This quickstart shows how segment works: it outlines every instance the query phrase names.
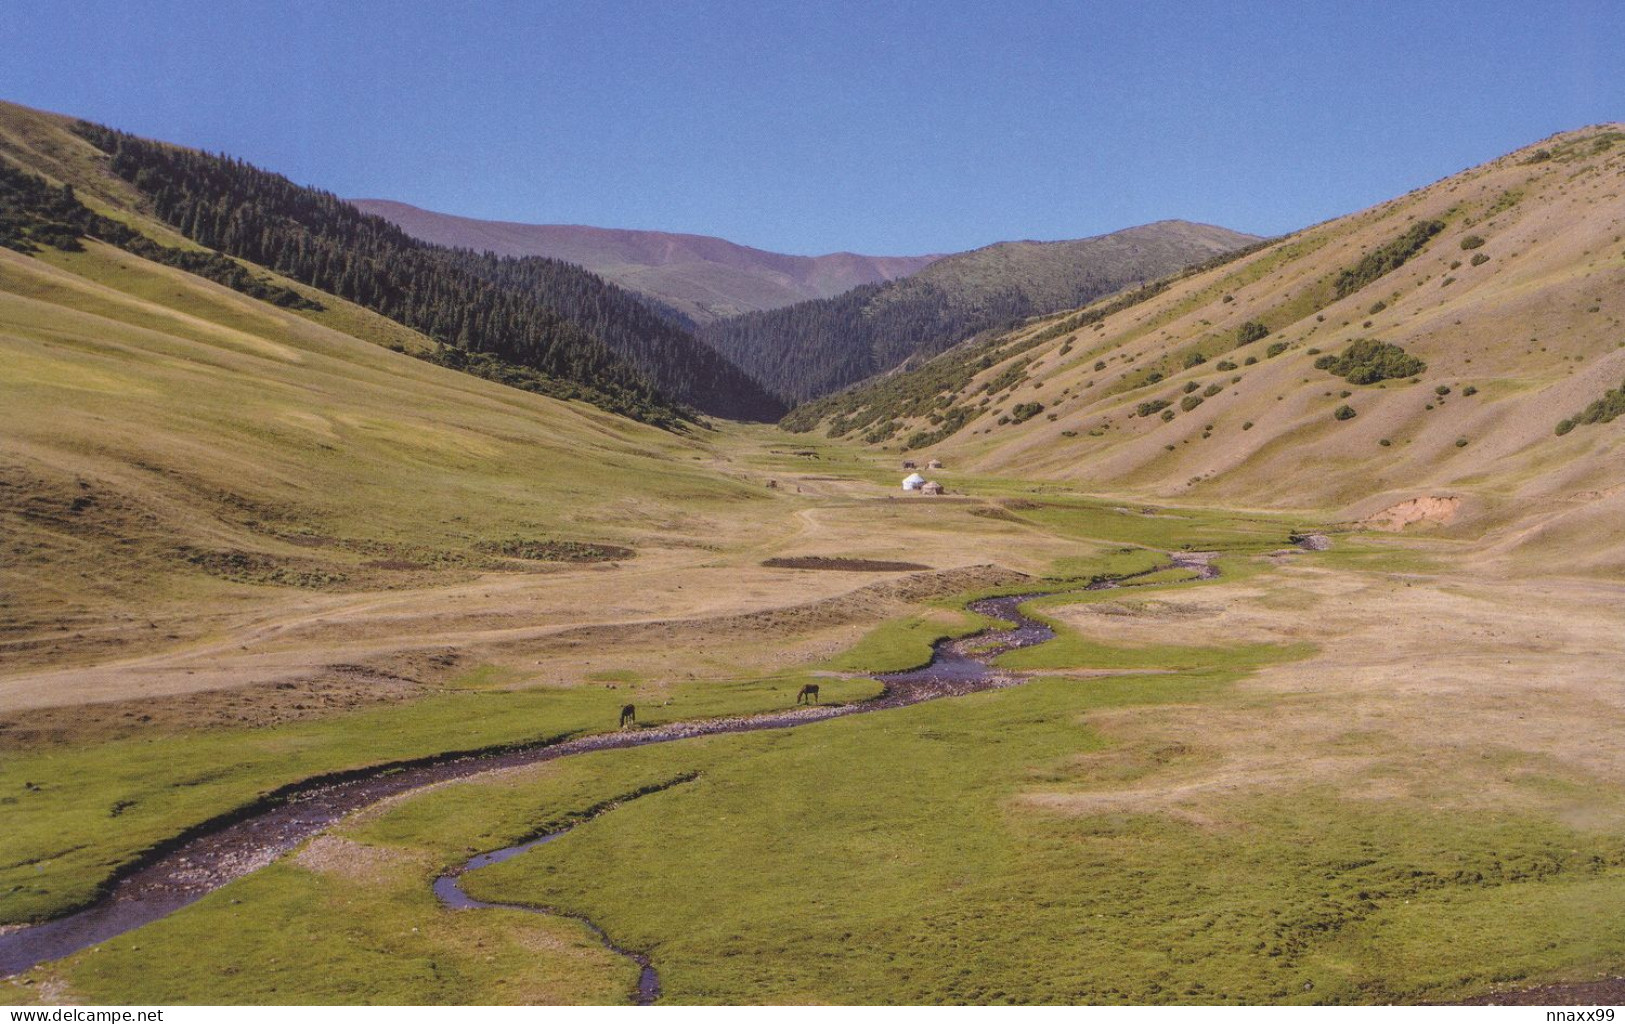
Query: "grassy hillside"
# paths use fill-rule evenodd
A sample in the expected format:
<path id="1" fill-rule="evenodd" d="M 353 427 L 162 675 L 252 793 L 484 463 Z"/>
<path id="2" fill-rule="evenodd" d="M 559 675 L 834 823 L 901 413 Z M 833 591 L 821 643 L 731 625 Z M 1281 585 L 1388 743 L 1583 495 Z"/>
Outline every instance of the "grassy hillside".
<path id="1" fill-rule="evenodd" d="M 886 284 L 860 287 L 838 297 L 720 321 L 701 330 L 702 336 L 752 374 L 781 393 L 800 400 L 816 397 L 895 367 L 914 357 L 930 356 L 982 330 L 1006 326 L 1025 317 L 1074 306 L 1131 284 L 1146 281 L 1256 241 L 1256 237 L 1205 225 L 1166 221 L 1077 241 L 1004 243 L 944 258 L 912 277 Z"/>
<path id="2" fill-rule="evenodd" d="M 86 152 L 60 137 L 48 148 L 75 156 L 70 160 L 39 159 L 39 147 L 13 143 L 8 157 L 22 168 L 76 189 L 113 198 L 113 215 L 162 221 L 207 251 L 160 260 L 201 272 L 204 260 L 223 265 L 211 278 L 226 281 L 232 256 L 268 268 L 330 294 L 338 295 L 426 334 L 441 346 L 434 357 L 444 364 L 565 398 L 582 397 L 601 407 L 662 425 L 672 425 L 696 408 L 715 415 L 769 419 L 782 407 L 754 381 L 683 330 L 661 319 L 632 296 L 573 265 L 543 259 L 503 259 L 433 246 L 411 238 L 380 218 L 367 217 L 329 194 L 303 187 L 243 163 L 13 106 L 0 109 L 0 132 L 18 139 L 75 135 L 103 153 Z M 7 203 L 8 218 L 28 214 L 131 249 L 115 232 L 35 200 Z M 106 178 L 122 179 L 137 195 L 105 185 Z M 14 175 L 12 192 L 28 193 L 26 177 Z M 36 229 L 28 249 L 55 236 Z M 155 259 L 154 243 L 143 239 L 139 254 Z"/>
<path id="3" fill-rule="evenodd" d="M 429 211 L 391 200 L 351 200 L 361 210 L 387 218 L 415 237 L 435 243 L 510 256 L 543 256 L 577 264 L 675 311 L 692 326 L 743 313 L 778 308 L 806 300 L 832 297 L 855 287 L 903 278 L 933 263 L 939 256 L 876 257 L 843 252 L 812 257 L 769 252 L 711 237 L 653 231 L 609 229 L 572 225 L 537 225 L 480 220 Z"/>
<path id="4" fill-rule="evenodd" d="M 1606 125 L 1558 136 L 1368 210 L 1304 230 L 1233 262 L 966 345 L 920 367 L 797 411 L 787 424 L 942 457 L 957 469 L 1045 478 L 1155 497 L 1333 509 L 1354 520 L 1425 491 L 1460 497 L 1460 521 L 1504 530 L 1505 554 L 1598 568 L 1625 565 L 1625 540 L 1600 526 L 1625 508 L 1621 421 L 1607 419 L 1625 372 L 1625 315 L 1617 297 L 1625 284 L 1624 131 Z M 1590 535 L 1604 550 L 1577 552 L 1564 541 Z"/>
<path id="5" fill-rule="evenodd" d="M 4 499 L 11 575 L 1 627 L 6 642 L 47 649 L 99 646 L 147 625 L 122 610 L 238 595 L 248 583 L 318 591 L 392 586 L 443 570 L 525 566 L 492 546 L 513 537 L 635 544 L 671 510 L 745 499 L 743 488 L 684 464 L 700 446 L 579 404 L 545 399 L 436 367 L 96 242 L 80 253 L 49 253 L 36 258 L 0 251 L 0 338 L 7 364 L 0 424 L 6 442 Z M 649 498 L 646 519 L 607 523 L 597 512 L 629 493 L 628 476 L 671 498 Z M 335 303 L 327 319 L 367 320 L 371 314 Z M 377 321 L 372 330 L 404 346 L 398 327 Z M 9 645 L 13 667 L 25 652 Z"/>

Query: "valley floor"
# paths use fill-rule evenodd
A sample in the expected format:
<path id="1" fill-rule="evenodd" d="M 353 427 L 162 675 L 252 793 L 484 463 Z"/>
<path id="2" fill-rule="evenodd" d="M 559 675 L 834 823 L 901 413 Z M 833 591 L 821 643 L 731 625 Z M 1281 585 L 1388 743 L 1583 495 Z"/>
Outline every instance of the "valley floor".
<path id="1" fill-rule="evenodd" d="M 934 639 L 980 628 L 963 604 L 978 592 L 1054 591 L 1025 605 L 1056 627 L 1057 639 L 995 659 L 1021 685 L 783 731 L 711 736 L 499 770 L 393 797 L 172 916 L 7 981 L 4 998 L 22 1002 L 618 1002 L 632 999 L 639 970 L 572 917 L 439 906 L 430 882 L 475 854 L 575 823 L 568 835 L 461 879 L 471 897 L 589 917 L 621 946 L 650 956 L 669 1002 L 1421 1002 L 1618 975 L 1625 959 L 1625 762 L 1613 738 L 1625 723 L 1617 584 L 1493 571 L 1468 535 L 1334 533 L 1325 552 L 1290 543 L 1314 517 L 1144 506 L 950 474 L 949 499 L 893 495 L 890 469 L 835 445 L 789 445 L 772 432 L 728 427 L 710 457 L 772 496 L 731 523 L 716 514 L 713 545 L 641 549 L 633 559 L 360 593 L 254 585 L 232 606 L 173 606 L 179 636 L 110 659 L 71 650 L 0 677 L 7 755 L 0 778 L 13 828 L 0 843 L 0 915 L 14 924 L 71 911 L 151 846 L 302 777 L 436 753 L 612 731 L 622 703 L 638 705 L 639 727 L 788 707 L 806 681 L 837 703 L 873 695 L 869 674 L 923 663 Z M 770 568 L 763 560 L 799 556 L 917 562 L 930 572 Z M 1184 548 L 1216 552 L 1217 580 L 1156 568 Z M 1099 575 L 1133 577 L 1114 589 L 1083 589 Z"/>

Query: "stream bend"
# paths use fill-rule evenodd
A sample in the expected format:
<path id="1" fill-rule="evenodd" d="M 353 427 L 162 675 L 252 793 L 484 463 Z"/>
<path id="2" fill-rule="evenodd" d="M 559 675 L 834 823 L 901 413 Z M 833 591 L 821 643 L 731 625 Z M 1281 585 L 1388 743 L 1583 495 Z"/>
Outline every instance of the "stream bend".
<path id="1" fill-rule="evenodd" d="M 58 959 L 172 914 L 224 885 L 263 867 L 353 812 L 399 794 L 443 782 L 594 751 L 620 749 L 710 735 L 796 727 L 829 719 L 907 706 L 930 700 L 1017 685 L 1025 676 L 990 666 L 999 654 L 1045 642 L 1056 634 L 1047 626 L 1020 613 L 1019 604 L 1043 594 L 1033 593 L 972 600 L 967 609 L 1014 625 L 935 643 L 929 663 L 914 670 L 874 675 L 885 687 L 877 697 L 849 704 L 804 706 L 776 712 L 683 722 L 483 752 L 450 754 L 325 776 L 281 789 L 259 802 L 183 833 L 125 871 L 96 903 L 78 913 L 0 934 L 0 977 L 13 975 L 46 961 Z M 1173 566 L 1194 569 L 1205 580 L 1219 575 L 1206 554 L 1174 553 Z M 611 949 L 638 960 L 638 955 L 622 950 L 590 922 Z M 557 837 L 557 833 L 531 841 L 534 846 Z M 441 876 L 456 893 L 455 876 Z"/>

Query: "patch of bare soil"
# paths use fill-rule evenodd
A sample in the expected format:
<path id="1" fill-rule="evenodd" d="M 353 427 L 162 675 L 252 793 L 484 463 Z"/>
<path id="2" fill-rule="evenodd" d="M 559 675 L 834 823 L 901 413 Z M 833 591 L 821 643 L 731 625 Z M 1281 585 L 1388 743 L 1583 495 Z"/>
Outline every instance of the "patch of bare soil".
<path id="1" fill-rule="evenodd" d="M 341 837 L 329 835 L 317 835 L 293 857 L 295 864 L 312 872 L 331 875 L 356 883 L 372 883 L 380 881 L 396 866 L 408 859 L 399 852 L 360 843 Z"/>
<path id="2" fill-rule="evenodd" d="M 598 543 L 547 539 L 543 540 L 512 538 L 507 540 L 483 543 L 477 546 L 482 550 L 511 558 L 536 561 L 579 563 L 624 560 L 634 557 L 636 553 L 633 549 L 616 545 Z"/>
<path id="3" fill-rule="evenodd" d="M 783 637 L 845 624 L 878 622 L 908 604 L 942 596 L 1006 585 L 1028 578 L 1023 574 L 997 566 L 985 565 L 912 575 L 869 585 L 844 594 L 801 605 L 716 617 L 584 626 L 565 630 L 522 645 L 527 653 L 561 652 L 619 644 L 656 643 L 681 643 L 696 637 L 727 636 L 736 639 L 743 636 Z"/>
<path id="4" fill-rule="evenodd" d="M 111 740 L 143 732 L 163 732 L 225 726 L 268 726 L 341 712 L 365 706 L 404 701 L 423 695 L 428 689 L 418 680 L 373 667 L 358 665 L 334 665 L 309 679 L 204 691 L 160 697 L 22 710 L 0 717 L 0 750 L 16 750 L 64 743 Z"/>
<path id="5" fill-rule="evenodd" d="M 1360 525 L 1383 531 L 1396 532 L 1419 523 L 1434 523 L 1446 526 L 1456 519 L 1462 500 L 1455 496 L 1427 496 L 1410 499 L 1388 507 L 1363 521 Z"/>
<path id="6" fill-rule="evenodd" d="M 1554 984 L 1531 988 L 1494 992 L 1463 1000 L 1459 1005 L 1538 1006 L 1612 1006 L 1625 1005 L 1625 976 L 1615 976 L 1594 981 Z"/>
<path id="7" fill-rule="evenodd" d="M 763 567 L 864 572 L 908 572 L 929 571 L 932 567 L 924 564 L 900 561 L 871 560 L 855 558 L 814 556 L 771 557 L 761 563 Z"/>

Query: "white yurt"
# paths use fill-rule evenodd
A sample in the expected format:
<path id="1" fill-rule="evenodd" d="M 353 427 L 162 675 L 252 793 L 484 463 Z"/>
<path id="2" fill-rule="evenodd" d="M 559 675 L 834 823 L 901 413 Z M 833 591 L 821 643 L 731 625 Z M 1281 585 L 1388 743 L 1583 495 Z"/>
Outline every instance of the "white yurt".
<path id="1" fill-rule="evenodd" d="M 924 477 L 916 472 L 903 479 L 901 488 L 905 491 L 913 491 L 917 490 L 926 482 Z"/>

